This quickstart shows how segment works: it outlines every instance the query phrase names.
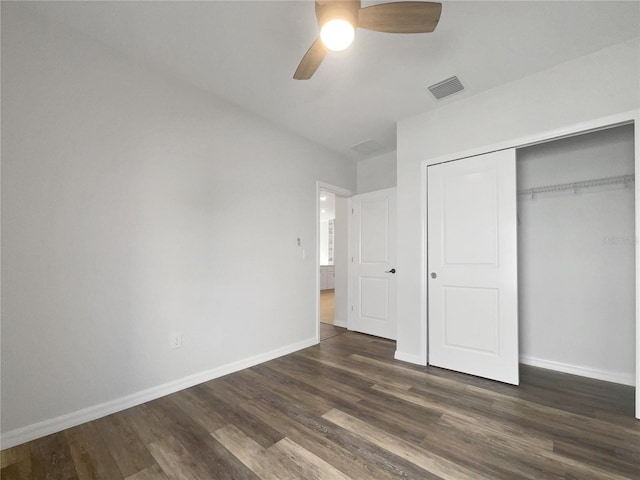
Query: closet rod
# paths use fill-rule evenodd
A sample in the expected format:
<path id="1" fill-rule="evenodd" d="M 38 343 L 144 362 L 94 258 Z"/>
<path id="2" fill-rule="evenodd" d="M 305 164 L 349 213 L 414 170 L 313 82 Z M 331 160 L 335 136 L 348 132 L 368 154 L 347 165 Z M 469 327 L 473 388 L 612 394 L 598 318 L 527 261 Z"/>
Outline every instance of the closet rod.
<path id="1" fill-rule="evenodd" d="M 595 187 L 608 185 L 623 184 L 626 186 L 635 181 L 635 175 L 632 174 L 617 176 L 607 177 L 569 183 L 551 185 L 536 187 L 518 191 L 518 195 L 529 195 L 533 197 L 537 194 L 550 192 L 572 190 L 577 190 L 591 187 Z"/>

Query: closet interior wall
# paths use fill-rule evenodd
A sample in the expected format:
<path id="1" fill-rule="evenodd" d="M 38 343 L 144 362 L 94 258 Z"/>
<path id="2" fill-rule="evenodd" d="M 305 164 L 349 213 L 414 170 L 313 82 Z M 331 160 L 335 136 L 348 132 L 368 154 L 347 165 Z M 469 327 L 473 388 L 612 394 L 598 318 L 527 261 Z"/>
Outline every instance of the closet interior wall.
<path id="1" fill-rule="evenodd" d="M 633 384 L 635 376 L 635 266 L 634 184 L 617 184 L 518 196 L 518 233 L 520 352 L 521 362 L 622 383 Z M 634 174 L 634 144 L 633 125 L 626 125 L 519 149 L 517 153 L 517 179 L 519 192 L 538 187 Z"/>

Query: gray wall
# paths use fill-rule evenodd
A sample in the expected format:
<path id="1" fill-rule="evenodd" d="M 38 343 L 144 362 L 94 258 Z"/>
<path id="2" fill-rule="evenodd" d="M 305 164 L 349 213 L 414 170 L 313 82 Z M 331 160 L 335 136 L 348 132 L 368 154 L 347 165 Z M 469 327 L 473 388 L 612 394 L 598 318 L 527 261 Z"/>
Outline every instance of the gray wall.
<path id="1" fill-rule="evenodd" d="M 357 193 L 363 193 L 396 187 L 397 185 L 397 170 L 396 151 L 358 161 L 357 168 Z"/>
<path id="2" fill-rule="evenodd" d="M 315 340 L 316 254 L 316 180 L 356 190 L 355 164 L 231 105 L 132 62 L 93 41 L 28 13 L 21 5 L 2 4 L 2 433 L 31 428 L 34 423 L 70 418 L 79 411 L 147 392 L 187 377 Z M 183 348 L 170 350 L 171 332 L 183 333 Z"/>
<path id="3" fill-rule="evenodd" d="M 571 191 L 539 194 L 533 200 L 528 196 L 519 196 L 518 211 L 518 247 L 520 343 L 524 362 L 573 371 L 633 384 L 635 368 L 635 255 L 634 189 L 632 184 L 627 188 L 620 185 L 584 189 L 575 193 Z M 518 190 L 634 173 L 634 153 L 633 126 L 625 126 L 517 150 Z"/>

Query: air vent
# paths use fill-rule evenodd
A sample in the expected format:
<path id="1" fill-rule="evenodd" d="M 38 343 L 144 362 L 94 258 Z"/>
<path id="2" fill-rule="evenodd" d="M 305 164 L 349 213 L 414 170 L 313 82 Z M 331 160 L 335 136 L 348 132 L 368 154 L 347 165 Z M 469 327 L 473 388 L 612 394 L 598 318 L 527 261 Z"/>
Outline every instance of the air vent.
<path id="1" fill-rule="evenodd" d="M 464 87 L 456 76 L 455 76 L 435 84 L 428 87 L 429 91 L 433 94 L 436 99 L 441 99 L 448 96 L 458 92 L 464 89 Z"/>
<path id="2" fill-rule="evenodd" d="M 383 149 L 383 146 L 377 142 L 373 140 L 367 140 L 365 141 L 351 146 L 350 148 L 360 153 L 366 154 L 370 154 L 379 151 Z"/>

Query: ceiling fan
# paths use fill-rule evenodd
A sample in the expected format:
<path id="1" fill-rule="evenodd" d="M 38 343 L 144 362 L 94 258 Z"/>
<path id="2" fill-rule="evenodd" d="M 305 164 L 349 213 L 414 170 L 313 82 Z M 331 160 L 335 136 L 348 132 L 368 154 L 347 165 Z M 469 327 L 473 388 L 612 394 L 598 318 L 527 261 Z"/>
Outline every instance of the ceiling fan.
<path id="1" fill-rule="evenodd" d="M 425 33 L 432 32 L 438 24 L 442 7 L 441 3 L 414 1 L 385 3 L 365 7 L 361 7 L 361 0 L 315 0 L 315 7 L 316 17 L 321 28 L 320 37 L 311 46 L 302 59 L 293 77 L 297 80 L 305 80 L 311 78 L 327 54 L 329 50 L 340 51 L 348 47 L 353 40 L 356 27 L 376 31 L 390 33 Z"/>

